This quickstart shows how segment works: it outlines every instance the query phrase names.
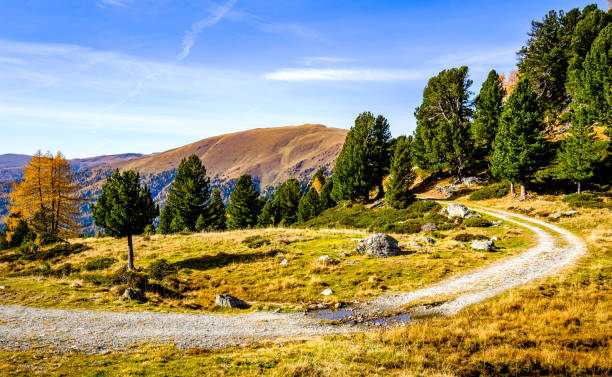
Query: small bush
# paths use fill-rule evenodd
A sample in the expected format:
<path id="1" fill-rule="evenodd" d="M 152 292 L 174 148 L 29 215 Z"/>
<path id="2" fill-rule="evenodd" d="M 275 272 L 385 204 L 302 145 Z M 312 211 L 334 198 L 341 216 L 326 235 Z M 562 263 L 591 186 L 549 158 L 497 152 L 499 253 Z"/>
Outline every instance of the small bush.
<path id="1" fill-rule="evenodd" d="M 67 243 L 60 243 L 47 250 L 40 253 L 40 259 L 46 260 L 56 258 L 54 257 L 66 256 L 79 253 L 89 249 L 89 247 L 85 245 L 78 243 L 71 244 L 66 242 Z"/>
<path id="2" fill-rule="evenodd" d="M 121 269 L 114 276 L 115 280 L 114 284 L 122 284 L 126 285 L 131 288 L 137 288 L 142 290 L 146 290 L 148 283 L 148 278 L 147 274 L 131 270 Z"/>
<path id="3" fill-rule="evenodd" d="M 81 276 L 82 279 L 97 286 L 103 285 L 104 286 L 111 286 L 119 284 L 120 282 L 115 275 L 106 275 L 96 273 L 92 274 L 86 274 Z"/>
<path id="4" fill-rule="evenodd" d="M 469 218 L 465 219 L 462 221 L 462 225 L 468 227 L 488 227 L 492 225 L 493 224 L 489 221 L 483 218 L 479 217 L 472 217 L 474 218 Z"/>
<path id="5" fill-rule="evenodd" d="M 469 198 L 471 200 L 481 200 L 495 198 L 501 198 L 507 195 L 509 191 L 509 183 L 501 182 L 503 183 L 498 183 L 487 186 L 483 188 L 472 193 Z"/>
<path id="6" fill-rule="evenodd" d="M 26 241 L 20 245 L 19 250 L 22 259 L 27 260 L 36 260 L 39 255 L 39 246 L 33 241 Z"/>
<path id="7" fill-rule="evenodd" d="M 488 237 L 483 235 L 478 235 L 466 233 L 459 233 L 461 234 L 457 234 L 454 238 L 454 240 L 462 242 L 470 242 L 474 240 L 488 240 Z"/>
<path id="8" fill-rule="evenodd" d="M 100 257 L 95 259 L 87 261 L 84 267 L 87 271 L 106 269 L 116 263 L 118 261 L 114 258 L 110 257 Z"/>
<path id="9" fill-rule="evenodd" d="M 250 236 L 245 238 L 242 242 L 242 244 L 243 244 L 250 248 L 258 248 L 264 245 L 268 245 L 271 243 L 269 239 L 256 235 L 258 236 Z"/>
<path id="10" fill-rule="evenodd" d="M 457 228 L 457 224 L 453 223 L 441 223 L 443 224 L 438 224 L 438 230 L 443 231 L 454 229 L 456 226 Z"/>
<path id="11" fill-rule="evenodd" d="M 152 278 L 161 281 L 166 277 L 172 275 L 176 272 L 176 267 L 167 263 L 165 259 L 154 260 L 148 267 L 149 274 Z"/>
<path id="12" fill-rule="evenodd" d="M 597 208 L 604 208 L 605 206 L 602 198 L 589 193 L 583 193 L 579 194 L 575 193 L 564 196 L 562 200 L 567 203 L 572 207 Z"/>
<path id="13" fill-rule="evenodd" d="M 421 214 L 432 211 L 433 210 L 437 210 L 441 208 L 441 207 L 437 202 L 430 200 L 416 200 L 416 201 L 411 204 L 411 205 L 407 207 L 407 210 L 411 212 Z"/>

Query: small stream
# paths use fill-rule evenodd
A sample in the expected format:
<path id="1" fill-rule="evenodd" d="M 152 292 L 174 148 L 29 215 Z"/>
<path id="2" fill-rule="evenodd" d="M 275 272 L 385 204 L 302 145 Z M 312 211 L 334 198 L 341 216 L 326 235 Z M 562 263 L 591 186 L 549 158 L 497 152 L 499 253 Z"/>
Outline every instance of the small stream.
<path id="1" fill-rule="evenodd" d="M 355 318 L 355 314 L 351 308 L 341 309 L 337 310 L 325 309 L 315 311 L 308 313 L 308 316 L 319 319 L 339 321 L 351 325 L 365 325 L 386 326 L 403 323 L 407 323 L 411 321 L 411 318 L 409 314 L 401 314 L 371 319 L 359 319 Z"/>

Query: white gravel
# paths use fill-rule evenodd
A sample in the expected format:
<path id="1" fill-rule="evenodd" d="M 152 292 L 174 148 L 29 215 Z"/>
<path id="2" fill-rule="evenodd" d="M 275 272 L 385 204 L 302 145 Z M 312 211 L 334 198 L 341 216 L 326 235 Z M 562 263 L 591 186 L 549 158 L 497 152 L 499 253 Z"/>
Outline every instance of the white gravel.
<path id="1" fill-rule="evenodd" d="M 33 346 L 54 346 L 63 351 L 74 349 L 83 352 L 99 352 L 126 348 L 135 343 L 162 344 L 173 344 L 184 349 L 194 347 L 221 347 L 247 343 L 269 338 L 293 338 L 332 333 L 358 331 L 359 327 L 330 325 L 302 313 L 289 314 L 260 312 L 240 315 L 188 314 L 141 312 L 116 312 L 54 309 L 41 309 L 11 305 L 0 307 L 0 347 L 11 349 L 21 349 Z M 582 239 L 557 226 L 523 216 L 502 211 L 475 207 L 479 211 L 527 227 L 537 234 L 537 245 L 521 254 L 466 274 L 417 291 L 379 296 L 359 307 L 377 312 L 400 307 L 416 299 L 440 295 L 454 295 L 454 299 L 428 310 L 450 316 L 465 307 L 484 300 L 529 281 L 555 273 L 572 264 L 586 251 L 586 246 Z M 541 227 L 528 224 L 528 222 L 537 224 Z"/>

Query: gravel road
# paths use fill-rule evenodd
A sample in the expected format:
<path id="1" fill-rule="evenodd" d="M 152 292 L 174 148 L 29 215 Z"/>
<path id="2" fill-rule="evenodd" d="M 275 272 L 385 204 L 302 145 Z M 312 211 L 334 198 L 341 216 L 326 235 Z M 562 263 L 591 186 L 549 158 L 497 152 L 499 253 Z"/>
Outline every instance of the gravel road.
<path id="1" fill-rule="evenodd" d="M 54 346 L 61 350 L 77 350 L 90 353 L 127 348 L 134 343 L 173 344 L 184 349 L 195 347 L 222 347 L 258 341 L 264 339 L 292 338 L 333 333 L 359 331 L 362 327 L 345 325 L 331 325 L 301 313 L 290 314 L 261 312 L 238 315 L 157 313 L 149 312 L 116 312 L 54 309 L 41 309 L 12 305 L 0 307 L 0 346 L 9 349 L 21 349 L 33 346 Z M 372 312 L 391 310 L 402 306 L 416 299 L 441 295 L 453 295 L 453 299 L 428 310 L 435 314 L 452 315 L 465 307 L 492 297 L 502 292 L 532 280 L 553 274 L 574 263 L 587 250 L 584 241 L 570 232 L 551 224 L 524 216 L 498 210 L 473 207 L 473 209 L 528 228 L 537 234 L 537 245 L 519 255 L 420 290 L 380 296 L 354 309 Z"/>

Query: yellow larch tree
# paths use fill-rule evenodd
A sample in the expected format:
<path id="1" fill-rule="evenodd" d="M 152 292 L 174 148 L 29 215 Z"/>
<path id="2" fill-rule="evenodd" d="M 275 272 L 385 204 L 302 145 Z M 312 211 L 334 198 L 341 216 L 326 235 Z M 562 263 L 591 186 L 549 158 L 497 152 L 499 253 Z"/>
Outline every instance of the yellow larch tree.
<path id="1" fill-rule="evenodd" d="M 39 150 L 25 167 L 23 180 L 13 183 L 13 189 L 10 195 L 10 204 L 9 208 L 10 214 L 18 215 L 25 219 L 39 232 L 44 232 L 56 236 L 73 233 L 79 228 L 77 220 L 80 214 L 80 203 L 84 200 L 78 197 L 77 193 L 80 188 L 75 182 L 74 176 L 69 163 L 59 151 L 55 156 L 48 154 L 43 155 Z"/>

